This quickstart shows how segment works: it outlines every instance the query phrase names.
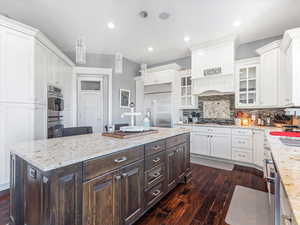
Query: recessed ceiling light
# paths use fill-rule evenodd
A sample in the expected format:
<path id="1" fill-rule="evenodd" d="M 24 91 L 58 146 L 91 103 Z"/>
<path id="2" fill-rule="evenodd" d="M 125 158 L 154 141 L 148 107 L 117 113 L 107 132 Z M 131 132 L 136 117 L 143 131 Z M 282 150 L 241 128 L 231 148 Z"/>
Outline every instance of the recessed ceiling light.
<path id="1" fill-rule="evenodd" d="M 239 27 L 241 25 L 241 21 L 240 20 L 236 20 L 235 22 L 234 20 L 233 26 L 235 27 Z"/>
<path id="2" fill-rule="evenodd" d="M 108 24 L 107 22 L 107 27 L 110 29 L 114 29 L 115 28 L 115 24 L 113 22 L 109 22 Z"/>
<path id="3" fill-rule="evenodd" d="M 153 52 L 154 48 L 153 50 L 153 47 L 149 46 L 151 47 L 148 47 L 148 51 L 151 52 Z"/>
<path id="4" fill-rule="evenodd" d="M 190 41 L 190 37 L 189 36 L 185 36 L 184 39 L 185 42 L 189 42 Z"/>
<path id="5" fill-rule="evenodd" d="M 199 56 L 204 56 L 206 54 L 202 51 L 201 51 L 197 53 Z"/>

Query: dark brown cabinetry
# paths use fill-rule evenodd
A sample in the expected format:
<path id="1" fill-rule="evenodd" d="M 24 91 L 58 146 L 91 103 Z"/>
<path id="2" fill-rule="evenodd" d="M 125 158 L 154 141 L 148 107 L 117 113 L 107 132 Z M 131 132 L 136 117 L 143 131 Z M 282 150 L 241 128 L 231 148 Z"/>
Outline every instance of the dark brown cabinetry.
<path id="1" fill-rule="evenodd" d="M 83 225 L 96 225 L 100 224 L 113 225 L 118 225 L 122 223 L 120 221 L 121 215 L 118 202 L 119 203 L 121 199 L 120 195 L 121 193 L 121 176 L 116 172 L 112 172 L 105 175 L 96 178 L 83 184 Z"/>
<path id="2" fill-rule="evenodd" d="M 11 154 L 11 202 L 10 215 L 11 225 L 128 225 L 132 224 L 180 182 L 188 182 L 191 177 L 190 167 L 189 134 L 184 134 L 115 153 L 46 172 L 41 171 L 20 158 Z"/>

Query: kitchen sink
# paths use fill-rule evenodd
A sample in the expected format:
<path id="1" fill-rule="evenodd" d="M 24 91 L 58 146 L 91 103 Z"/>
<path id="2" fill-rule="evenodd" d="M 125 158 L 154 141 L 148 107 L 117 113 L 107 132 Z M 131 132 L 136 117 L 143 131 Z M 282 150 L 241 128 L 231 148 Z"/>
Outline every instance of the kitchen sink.
<path id="1" fill-rule="evenodd" d="M 299 138 L 295 139 L 297 138 L 280 138 L 280 140 L 284 145 L 296 147 L 300 147 L 300 140 Z"/>

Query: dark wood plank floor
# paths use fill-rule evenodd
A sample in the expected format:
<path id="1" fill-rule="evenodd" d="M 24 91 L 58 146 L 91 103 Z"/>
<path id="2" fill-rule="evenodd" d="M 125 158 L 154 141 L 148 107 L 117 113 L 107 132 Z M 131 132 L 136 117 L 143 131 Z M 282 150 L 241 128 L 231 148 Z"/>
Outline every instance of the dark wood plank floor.
<path id="1" fill-rule="evenodd" d="M 226 214 L 228 210 L 235 186 L 239 185 L 263 191 L 266 191 L 266 185 L 262 177 L 262 172 L 254 169 L 239 166 L 235 166 L 233 171 L 228 171 L 192 164 L 193 175 L 193 179 L 191 183 L 187 185 L 182 184 L 175 189 L 170 193 L 160 202 L 136 223 L 135 225 L 226 225 L 225 220 Z"/>
<path id="2" fill-rule="evenodd" d="M 184 185 L 185 184 L 180 185 L 176 188 L 163 199 L 134 225 L 226 225 L 225 220 L 226 214 L 229 207 L 235 186 L 239 185 L 263 191 L 266 191 L 266 185 L 262 177 L 262 173 L 255 169 L 238 166 L 235 166 L 233 171 L 228 171 L 192 164 L 193 176 L 193 180 L 190 184 Z M 9 215 L 9 194 L 0 194 L 0 225 L 4 225 L 8 223 Z"/>

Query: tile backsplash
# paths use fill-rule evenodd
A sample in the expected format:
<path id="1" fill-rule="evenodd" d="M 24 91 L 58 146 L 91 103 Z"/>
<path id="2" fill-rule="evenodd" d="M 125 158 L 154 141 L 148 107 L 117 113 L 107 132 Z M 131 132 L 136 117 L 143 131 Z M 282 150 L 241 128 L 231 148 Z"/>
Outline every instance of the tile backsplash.
<path id="1" fill-rule="evenodd" d="M 192 112 L 197 112 L 200 117 L 205 119 L 209 118 L 210 119 L 234 119 L 237 112 L 242 112 L 243 115 L 249 115 L 247 116 L 255 115 L 263 120 L 267 118 L 271 118 L 273 122 L 281 118 L 286 121 L 288 118 L 284 116 L 285 113 L 283 108 L 273 109 L 235 109 L 235 98 L 234 94 L 230 95 L 206 96 L 198 96 L 198 109 L 194 110 L 183 110 L 183 115 L 191 115 Z"/>
<path id="2" fill-rule="evenodd" d="M 215 96 L 199 96 L 198 99 L 199 108 L 202 109 L 203 114 L 203 118 L 214 118 L 225 119 L 229 119 L 233 118 L 234 114 L 234 110 L 235 106 L 234 101 L 234 95 L 219 95 Z"/>

